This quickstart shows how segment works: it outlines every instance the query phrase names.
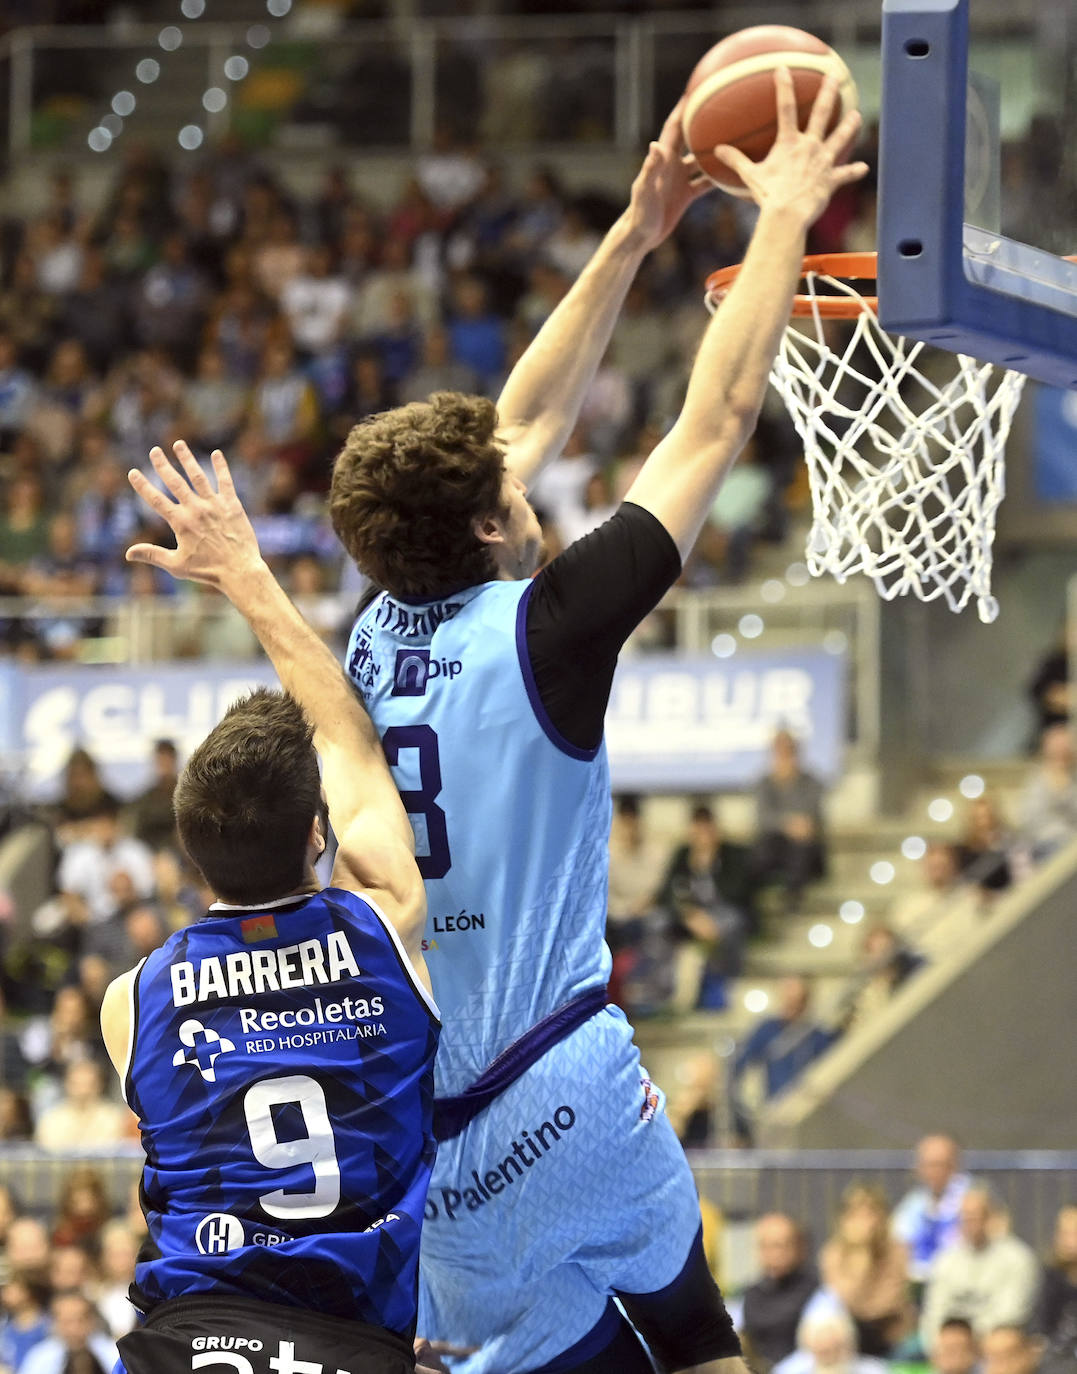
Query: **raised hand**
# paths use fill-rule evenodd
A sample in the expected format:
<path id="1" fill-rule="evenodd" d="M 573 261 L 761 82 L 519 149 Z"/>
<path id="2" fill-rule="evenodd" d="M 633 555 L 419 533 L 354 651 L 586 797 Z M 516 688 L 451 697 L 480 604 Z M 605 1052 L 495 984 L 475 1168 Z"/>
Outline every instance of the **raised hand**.
<path id="1" fill-rule="evenodd" d="M 720 144 L 713 152 L 737 173 L 761 209 L 786 209 L 801 217 L 806 226 L 814 223 L 838 188 L 861 179 L 870 170 L 865 162 L 837 165 L 838 160 L 853 141 L 861 125 L 859 111 L 849 111 L 828 136 L 825 132 L 838 99 L 839 81 L 829 74 L 821 84 L 804 132 L 798 128 L 796 100 L 792 76 L 786 67 L 774 69 L 777 104 L 777 137 L 767 157 L 757 164 L 735 147 Z"/>
<path id="2" fill-rule="evenodd" d="M 152 484 L 142 472 L 133 469 L 128 475 L 133 488 L 154 513 L 168 524 L 176 539 L 175 550 L 144 542 L 131 546 L 125 555 L 128 562 L 144 563 L 165 570 L 175 578 L 196 581 L 225 590 L 256 571 L 262 564 L 256 535 L 238 498 L 223 454 L 217 449 L 210 455 L 216 481 L 216 491 L 184 440 L 173 444 L 173 451 L 182 471 L 176 469 L 159 446 L 150 451 L 150 461 L 172 499 Z"/>
<path id="3" fill-rule="evenodd" d="M 659 246 L 672 232 L 691 203 L 713 188 L 712 183 L 702 176 L 693 160 L 682 160 L 681 151 L 683 139 L 681 121 L 685 101 L 683 96 L 666 120 L 658 140 L 651 142 L 647 155 L 632 186 L 628 217 L 630 225 L 647 251 Z"/>

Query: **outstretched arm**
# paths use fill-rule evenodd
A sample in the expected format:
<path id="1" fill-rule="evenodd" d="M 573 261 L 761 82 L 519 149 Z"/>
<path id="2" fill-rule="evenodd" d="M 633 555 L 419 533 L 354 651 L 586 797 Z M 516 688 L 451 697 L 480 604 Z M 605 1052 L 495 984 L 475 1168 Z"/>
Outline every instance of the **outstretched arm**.
<path id="1" fill-rule="evenodd" d="M 322 758 L 324 787 L 339 846 L 334 881 L 345 887 L 373 889 L 399 930 L 410 955 L 416 959 L 425 913 L 423 888 L 414 857 L 414 837 L 375 730 L 336 658 L 294 607 L 261 556 L 254 531 L 238 499 L 223 455 L 217 450 L 212 456 L 216 490 L 183 440 L 172 446 L 182 472 L 156 447 L 149 456 L 171 499 L 136 469 L 129 474 L 130 483 L 151 509 L 170 526 L 178 542 L 175 550 L 139 543 L 127 550 L 127 561 L 148 563 L 180 578 L 204 583 L 220 590 L 247 620 L 271 661 L 284 688 L 296 699 L 315 728 L 315 746 Z"/>
<path id="2" fill-rule="evenodd" d="M 865 163 L 834 165 L 859 128 L 859 113 L 849 112 L 828 137 L 824 134 L 837 98 L 837 81 L 830 76 L 822 85 L 804 133 L 798 130 L 796 104 L 791 75 L 784 67 L 775 72 L 778 106 L 778 136 L 768 157 L 757 165 L 734 148 L 720 147 L 715 151 L 742 177 L 761 210 L 740 274 L 706 331 L 693 368 L 682 412 L 673 428 L 652 453 L 625 498 L 651 511 L 671 534 L 683 558 L 690 552 L 724 477 L 755 426 L 765 394 L 769 373 L 789 316 L 801 269 L 807 231 L 838 187 L 862 178 L 868 169 Z"/>
<path id="3" fill-rule="evenodd" d="M 584 397 L 606 350 L 625 297 L 644 257 L 672 232 L 688 205 L 711 187 L 680 160 L 682 101 L 667 119 L 658 141 L 652 143 L 632 187 L 629 206 L 614 224 L 588 264 L 514 368 L 498 400 L 499 436 L 506 446 L 506 462 L 510 471 L 527 485 L 549 460 L 559 455 L 577 421 Z"/>

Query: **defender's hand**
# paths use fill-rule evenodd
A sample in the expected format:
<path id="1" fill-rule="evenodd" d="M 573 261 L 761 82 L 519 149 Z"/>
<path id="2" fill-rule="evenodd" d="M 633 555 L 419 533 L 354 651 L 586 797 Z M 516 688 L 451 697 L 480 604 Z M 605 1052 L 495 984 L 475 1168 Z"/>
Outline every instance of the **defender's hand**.
<path id="1" fill-rule="evenodd" d="M 823 80 L 804 131 L 799 131 L 794 84 L 788 68 L 775 68 L 778 131 L 773 145 L 765 160 L 755 163 L 739 150 L 728 145 L 719 145 L 713 151 L 739 175 L 759 208 L 792 211 L 807 227 L 814 223 L 838 188 L 861 179 L 870 170 L 865 162 L 835 165 L 860 129 L 861 117 L 858 111 L 849 111 L 829 135 L 824 134 L 838 99 L 839 82 L 831 73 Z"/>
<path id="2" fill-rule="evenodd" d="M 176 549 L 145 543 L 132 545 L 126 552 L 127 562 L 144 563 L 165 570 L 176 578 L 205 583 L 228 593 L 264 566 L 252 526 L 237 497 L 224 456 L 218 449 L 210 455 L 217 484 L 216 491 L 186 444 L 182 439 L 172 446 L 185 478 L 170 462 L 161 448 L 154 448 L 148 456 L 171 498 L 152 484 L 138 469 L 128 472 L 130 484 L 151 510 L 168 524 L 176 539 Z"/>
<path id="3" fill-rule="evenodd" d="M 658 140 L 651 143 L 646 157 L 632 187 L 630 204 L 626 214 L 628 226 L 644 252 L 659 246 L 675 228 L 689 205 L 713 188 L 712 184 L 701 176 L 694 160 L 681 158 L 682 134 L 681 121 L 685 101 L 683 96 L 666 120 Z"/>

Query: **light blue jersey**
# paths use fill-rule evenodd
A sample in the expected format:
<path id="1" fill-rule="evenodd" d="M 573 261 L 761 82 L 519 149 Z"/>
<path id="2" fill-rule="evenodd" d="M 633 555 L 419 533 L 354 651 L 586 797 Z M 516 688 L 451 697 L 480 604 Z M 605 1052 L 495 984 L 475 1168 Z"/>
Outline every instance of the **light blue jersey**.
<path id="1" fill-rule="evenodd" d="M 409 605 L 382 593 L 359 619 L 349 645 L 348 668 L 375 722 L 415 830 L 430 910 L 424 947 L 444 1023 L 435 1070 L 438 1098 L 461 1095 L 505 1049 L 561 1007 L 607 982 L 611 962 L 604 938 L 611 789 L 605 747 L 584 751 L 560 738 L 539 700 L 526 650 L 529 582 L 490 582 L 435 602 Z M 647 1293 L 663 1288 L 680 1274 L 700 1225 L 693 1176 L 663 1110 L 664 1100 L 642 1071 L 630 1027 L 620 1010 L 607 1006 L 551 1046 L 458 1133 L 441 1139 L 424 1220 L 420 1272 L 419 1331 L 477 1353 L 448 1361 L 455 1374 L 519 1374 L 539 1370 L 600 1327 L 612 1292 Z"/>
<path id="2" fill-rule="evenodd" d="M 424 949 L 444 1022 L 435 1073 L 438 1096 L 461 1093 L 509 1043 L 580 992 L 607 982 L 611 963 L 603 938 L 606 911 L 610 786 L 605 746 L 586 752 L 559 738 L 536 693 L 526 652 L 525 621 L 530 581 L 488 582 L 436 602 L 408 604 L 382 593 L 358 620 L 349 645 L 347 667 L 380 734 L 415 833 L 429 906 Z"/>

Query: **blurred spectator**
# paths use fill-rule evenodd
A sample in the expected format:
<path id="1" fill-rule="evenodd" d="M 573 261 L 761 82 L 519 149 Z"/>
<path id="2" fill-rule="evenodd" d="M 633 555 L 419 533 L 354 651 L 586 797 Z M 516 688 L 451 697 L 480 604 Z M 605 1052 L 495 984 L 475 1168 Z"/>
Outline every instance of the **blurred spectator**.
<path id="1" fill-rule="evenodd" d="M 765 1098 L 770 1099 L 791 1088 L 801 1074 L 835 1042 L 838 1033 L 819 1025 L 810 1014 L 811 993 L 807 981 L 800 977 L 784 977 L 779 985 L 777 1014 L 760 1020 L 738 1048 L 733 1061 L 732 1081 L 735 1088 L 749 1067 L 757 1067 L 763 1070 Z M 747 1116 L 741 1107 L 743 1133 L 750 1135 Z"/>
<path id="2" fill-rule="evenodd" d="M 925 961 L 904 945 L 892 929 L 878 924 L 867 931 L 861 945 L 861 971 L 856 980 L 857 989 L 844 1025 L 845 1029 L 865 1024 L 884 1008 L 897 990 Z"/>
<path id="3" fill-rule="evenodd" d="M 983 796 L 968 803 L 965 830 L 956 848 L 956 855 L 962 880 L 973 883 L 985 893 L 999 892 L 1010 886 L 1012 877 L 1009 855 L 1010 841 L 1000 812 L 991 797 Z"/>
<path id="4" fill-rule="evenodd" d="M 88 1140 L 99 1146 L 115 1145 L 129 1136 L 130 1115 L 124 1107 L 104 1097 L 104 1076 L 101 1066 L 93 1061 L 85 1060 L 72 1063 L 64 1075 L 64 1094 L 59 1102 L 42 1113 L 35 1129 L 35 1143 L 45 1150 L 56 1152 L 79 1150 Z"/>
<path id="5" fill-rule="evenodd" d="M 819 1289 L 819 1275 L 808 1257 L 802 1229 L 792 1217 L 782 1213 L 769 1213 L 759 1218 L 754 1227 L 757 1260 L 761 1277 L 746 1288 L 742 1301 L 741 1333 L 747 1344 L 747 1356 L 751 1368 L 765 1374 L 795 1350 L 797 1330 L 806 1311 Z"/>
<path id="6" fill-rule="evenodd" d="M 182 234 L 172 231 L 163 240 L 160 260 L 147 271 L 132 299 L 132 318 L 136 336 L 145 348 L 166 348 L 172 357 L 182 360 L 186 368 L 193 364 L 208 303 L 207 285 L 201 271 L 191 262 L 188 246 Z"/>
<path id="7" fill-rule="evenodd" d="M 112 1338 L 118 1339 L 132 1330 L 136 1322 L 136 1313 L 129 1296 L 129 1289 L 134 1280 L 134 1273 L 139 1247 L 139 1235 L 135 1233 L 125 1219 L 117 1219 L 108 1222 L 101 1231 L 101 1285 L 96 1296 L 96 1306 Z"/>
<path id="8" fill-rule="evenodd" d="M 555 268 L 570 280 L 574 280 L 591 259 L 601 240 L 599 235 L 589 225 L 581 207 L 570 203 L 565 208 L 559 224 L 546 240 L 544 246 L 545 257 Z"/>
<path id="9" fill-rule="evenodd" d="M 433 325 L 427 328 L 423 336 L 421 360 L 418 366 L 401 380 L 399 398 L 401 404 L 417 401 L 426 401 L 435 391 L 457 391 L 473 395 L 479 388 L 478 374 L 463 362 L 453 360 L 450 353 L 449 336 L 442 325 Z"/>
<path id="10" fill-rule="evenodd" d="M 808 1311 L 798 1329 L 796 1351 L 775 1366 L 774 1374 L 884 1374 L 887 1365 L 878 1359 L 859 1355 L 857 1351 L 855 1327 L 848 1315 L 839 1311 Z"/>
<path id="11" fill-rule="evenodd" d="M 578 425 L 570 435 L 561 454 L 541 471 L 529 488 L 529 498 L 536 509 L 548 515 L 560 531 L 574 522 L 584 507 L 588 484 L 598 468 L 598 459 L 588 446 L 586 432 Z"/>
<path id="12" fill-rule="evenodd" d="M 95 1248 L 102 1228 L 110 1217 L 112 1208 L 101 1174 L 93 1166 L 81 1165 L 73 1168 L 65 1175 L 60 1192 L 51 1239 L 54 1246 L 71 1246 Z"/>
<path id="13" fill-rule="evenodd" d="M 50 1294 L 48 1283 L 40 1273 L 31 1270 L 13 1269 L 0 1290 L 0 1368 L 18 1372 L 24 1367 L 24 1361 L 31 1348 L 46 1339 L 50 1332 L 49 1306 Z"/>
<path id="14" fill-rule="evenodd" d="M 1000 1230 L 1002 1219 L 988 1191 L 977 1185 L 970 1186 L 960 1202 L 959 1238 L 935 1260 L 925 1291 L 920 1331 L 924 1346 L 929 1349 L 943 1320 L 951 1316 L 965 1317 L 981 1339 L 998 1325 L 1023 1325 L 1031 1316 L 1039 1285 L 1039 1266 L 1031 1249 L 1021 1240 Z"/>
<path id="15" fill-rule="evenodd" d="M 890 1235 L 888 1201 L 880 1189 L 854 1183 L 843 1196 L 835 1230 L 820 1251 L 820 1273 L 825 1287 L 836 1295 L 855 1323 L 858 1347 L 863 1354 L 887 1358 L 913 1326 L 913 1312 L 908 1293 L 907 1253 L 903 1244 Z"/>
<path id="16" fill-rule="evenodd" d="M 644 919 L 653 908 L 664 860 L 663 848 L 652 836 L 645 824 L 639 797 L 633 794 L 622 794 L 616 798 L 609 842 L 610 862 L 606 939 L 615 957 L 621 949 L 631 946 L 639 936 Z"/>
<path id="17" fill-rule="evenodd" d="M 1035 1374 L 1042 1368 L 1043 1348 L 1042 1343 L 1033 1337 L 1021 1324 L 999 1324 L 982 1337 L 982 1374 Z"/>
<path id="18" fill-rule="evenodd" d="M 58 1094 L 61 1083 L 69 1065 L 91 1059 L 102 1059 L 103 1049 L 96 1013 L 83 990 L 77 986 L 66 985 L 57 990 L 49 1015 L 33 1020 L 23 1030 L 22 1043 L 25 1056 L 33 1071 L 37 1098 L 49 1097 L 49 1085 L 53 1087 L 52 1098 Z"/>
<path id="19" fill-rule="evenodd" d="M 585 428 L 591 445 L 603 461 L 608 461 L 619 452 L 629 431 L 634 412 L 634 398 L 631 384 L 611 345 L 598 368 L 584 398 L 580 413 L 580 424 Z"/>
<path id="20" fill-rule="evenodd" d="M 390 237 L 381 246 L 380 262 L 366 274 L 356 288 L 352 304 L 350 322 L 353 333 L 360 339 L 375 336 L 388 329 L 392 320 L 392 302 L 401 293 L 409 299 L 415 320 L 427 330 L 436 322 L 438 314 L 437 295 L 412 264 L 409 244 L 403 239 Z"/>
<path id="21" fill-rule="evenodd" d="M 1077 835 L 1077 774 L 1072 737 L 1068 724 L 1049 725 L 1041 734 L 1040 760 L 1027 779 L 1019 804 L 1021 840 L 1027 847 L 1034 863 L 1046 859 Z"/>
<path id="22" fill-rule="evenodd" d="M 0 518 L 0 576 L 9 593 L 21 591 L 25 570 L 31 560 L 44 554 L 48 548 L 49 516 L 40 479 L 29 474 L 14 476 L 6 486 Z M 4 382 L 0 376 L 0 390 Z"/>
<path id="23" fill-rule="evenodd" d="M 96 1265 L 88 1249 L 78 1245 L 53 1243 L 50 1256 L 49 1281 L 54 1298 L 60 1294 L 88 1292 L 96 1288 Z"/>
<path id="24" fill-rule="evenodd" d="M 971 1183 L 970 1176 L 961 1170 L 960 1148 L 951 1137 L 939 1134 L 925 1137 L 917 1143 L 915 1170 L 918 1185 L 905 1194 L 894 1210 L 892 1222 L 894 1233 L 905 1245 L 908 1253 L 910 1279 L 921 1284 L 927 1279 L 938 1256 L 956 1242 L 960 1234 L 960 1204 Z"/>
<path id="25" fill-rule="evenodd" d="M 955 938 L 955 930 L 964 931 L 980 910 L 980 899 L 977 888 L 961 882 L 957 851 L 953 845 L 943 842 L 931 842 L 919 864 L 920 886 L 896 899 L 890 911 L 890 924 L 903 938 L 914 940 L 918 949 L 932 957 L 951 953 L 961 942 Z"/>
<path id="26" fill-rule="evenodd" d="M 319 416 L 316 394 L 312 385 L 297 366 L 293 350 L 289 344 L 277 342 L 268 344 L 263 358 L 261 374 L 255 385 L 252 400 L 252 418 L 266 442 L 284 454 L 291 455 L 290 460 L 301 464 L 308 458 Z"/>
<path id="27" fill-rule="evenodd" d="M 77 502 L 74 513 L 77 527 L 77 544 L 80 555 L 99 569 L 106 569 L 116 561 L 119 551 L 128 546 L 140 521 L 140 512 L 121 465 L 111 453 L 105 453 L 92 467 L 85 492 Z"/>
<path id="28" fill-rule="evenodd" d="M 5 1248 L 5 1258 L 10 1271 L 43 1274 L 49 1265 L 49 1243 L 46 1228 L 38 1219 L 21 1215 L 9 1225 Z"/>
<path id="29" fill-rule="evenodd" d="M 31 1140 L 33 1133 L 33 1121 L 27 1096 L 10 1085 L 0 1082 L 0 1142 L 23 1143 Z"/>
<path id="30" fill-rule="evenodd" d="M 329 418 L 329 426 L 335 446 L 343 446 L 352 427 L 369 416 L 390 408 L 398 398 L 393 386 L 386 377 L 382 358 L 374 347 L 368 345 L 357 351 L 351 363 L 351 369 L 341 401 Z M 410 398 L 426 400 L 428 396 Z"/>
<path id="31" fill-rule="evenodd" d="M 1031 1327 L 1043 1337 L 1049 1362 L 1077 1360 L 1077 1202 L 1061 1207 L 1056 1218 L 1053 1247 L 1043 1275 L 1043 1281 Z"/>
<path id="32" fill-rule="evenodd" d="M 424 193 L 438 210 L 453 211 L 460 209 L 479 193 L 485 180 L 485 170 L 475 154 L 461 145 L 448 125 L 442 124 L 436 129 L 433 149 L 419 157 L 416 174 L 418 183 Z"/>
<path id="33" fill-rule="evenodd" d="M 90 1299 L 79 1293 L 59 1294 L 52 1303 L 53 1334 L 30 1350 L 17 1374 L 108 1374 L 119 1357 L 114 1342 L 100 1330 L 100 1319 Z"/>
<path id="34" fill-rule="evenodd" d="M 1072 693 L 1070 681 L 1070 637 L 1064 623 L 1053 646 L 1041 661 L 1027 689 L 1036 715 L 1035 739 L 1040 739 L 1046 727 L 1069 721 L 1072 711 Z"/>
<path id="35" fill-rule="evenodd" d="M 351 305 L 352 291 L 346 279 L 334 272 L 332 249 L 327 246 L 319 246 L 309 251 L 304 269 L 290 278 L 282 290 L 280 300 L 295 346 L 307 355 L 321 355 L 340 344 Z"/>
<path id="36" fill-rule="evenodd" d="M 759 883 L 779 882 L 786 888 L 790 905 L 795 909 L 808 882 L 824 876 L 826 865 L 822 812 L 823 786 L 815 777 L 801 767 L 798 744 L 789 730 L 778 730 L 773 740 L 770 770 L 756 787 L 757 835 L 752 854 L 752 868 Z"/>
<path id="37" fill-rule="evenodd" d="M 676 942 L 674 1008 L 684 1012 L 699 1006 L 713 1009 L 725 1005 L 726 979 L 739 973 L 744 939 L 753 921 L 753 886 L 746 850 L 726 840 L 710 806 L 699 804 L 691 812 L 687 839 L 673 852 L 657 897 L 658 903 L 670 912 Z"/>
<path id="38" fill-rule="evenodd" d="M 66 903 L 70 919 L 80 922 L 99 923 L 114 917 L 119 907 L 113 880 L 121 873 L 127 875 L 137 896 L 145 899 L 153 893 L 152 853 L 144 843 L 122 832 L 118 802 L 104 803 L 90 821 L 84 834 L 66 846 L 62 854 L 57 875 L 58 888 Z"/>
<path id="39" fill-rule="evenodd" d="M 248 404 L 248 391 L 237 378 L 229 375 L 225 356 L 221 348 L 213 345 L 202 348 L 198 358 L 196 378 L 186 382 L 183 389 L 183 427 L 189 441 L 196 450 L 228 447 L 240 427 Z"/>
<path id="40" fill-rule="evenodd" d="M 928 1353 L 931 1374 L 972 1374 L 977 1369 L 979 1360 L 979 1348 L 971 1326 L 967 1321 L 961 1318 L 949 1318 L 943 1322 Z"/>
<path id="41" fill-rule="evenodd" d="M 96 816 L 109 807 L 118 806 L 118 798 L 106 788 L 101 778 L 97 763 L 85 749 L 78 747 L 72 751 L 64 768 L 63 787 L 60 797 L 50 808 L 50 818 L 60 829 L 60 841 L 64 844 L 74 831 L 70 829 Z"/>
<path id="42" fill-rule="evenodd" d="M 564 547 L 568 546 L 600 526 L 616 512 L 618 506 L 612 499 L 609 480 L 605 471 L 598 471 L 591 474 L 584 489 L 581 506 L 565 510 L 558 525 L 558 533 Z"/>
<path id="43" fill-rule="evenodd" d="M 685 1149 L 702 1149 L 713 1145 L 716 1123 L 715 1118 L 720 1103 L 721 1063 L 712 1050 L 699 1050 L 684 1055 L 678 1064 L 672 1089 L 667 1098 L 667 1114 L 680 1142 Z"/>
<path id="44" fill-rule="evenodd" d="M 126 293 L 117 281 L 107 275 L 106 262 L 101 250 L 92 246 L 84 254 L 80 277 L 76 288 L 68 294 L 64 302 L 61 323 L 64 334 L 82 343 L 93 368 L 103 370 L 123 346 L 127 314 Z"/>
<path id="45" fill-rule="evenodd" d="M 452 293 L 452 306 L 447 327 L 454 359 L 473 369 L 483 387 L 500 374 L 504 364 L 506 342 L 504 322 L 489 308 L 487 289 L 478 278 L 465 276 L 456 283 Z"/>
<path id="46" fill-rule="evenodd" d="M 16 350 L 23 365 L 36 370 L 43 370 L 55 332 L 56 319 L 61 303 L 42 289 L 38 281 L 35 261 L 27 251 L 16 256 L 10 285 L 0 286 L 0 335 Z M 4 361 L 6 355 L 4 343 L 0 342 L 0 406 L 3 398 L 4 370 L 12 364 Z M 0 434 L 4 431 L 0 420 Z"/>
<path id="47" fill-rule="evenodd" d="M 135 839 L 154 850 L 176 847 L 177 841 L 172 801 L 179 774 L 178 751 L 174 742 L 168 738 L 155 741 L 152 758 L 153 780 L 149 787 L 135 798 L 131 805 L 132 828 Z"/>
<path id="48" fill-rule="evenodd" d="M 746 573 L 753 539 L 760 529 L 773 486 L 772 476 L 760 462 L 756 441 L 749 439 L 736 464 L 726 477 L 713 504 L 701 537 L 699 548 L 701 555 L 713 565 L 723 581 L 734 583 L 741 581 Z"/>

